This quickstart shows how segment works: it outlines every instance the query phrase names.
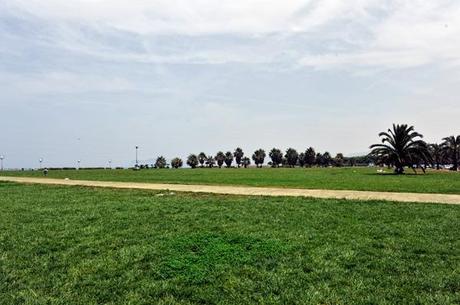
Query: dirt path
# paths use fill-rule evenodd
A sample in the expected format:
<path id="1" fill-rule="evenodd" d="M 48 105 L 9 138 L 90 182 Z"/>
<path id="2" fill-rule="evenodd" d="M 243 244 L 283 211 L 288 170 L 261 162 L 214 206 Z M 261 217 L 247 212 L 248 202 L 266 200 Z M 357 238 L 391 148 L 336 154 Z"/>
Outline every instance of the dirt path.
<path id="1" fill-rule="evenodd" d="M 165 184 L 120 182 L 77 180 L 71 180 L 42 178 L 20 177 L 0 177 L 0 181 L 8 181 L 22 183 L 44 184 L 78 186 L 104 187 L 130 189 L 165 190 L 184 192 L 209 193 L 239 195 L 272 196 L 298 196 L 303 197 L 326 198 L 361 200 L 381 200 L 405 202 L 437 203 L 452 204 L 460 204 L 460 195 L 436 194 L 404 193 L 381 192 L 365 191 L 331 190 L 293 189 L 286 188 L 227 186 L 199 185 Z"/>

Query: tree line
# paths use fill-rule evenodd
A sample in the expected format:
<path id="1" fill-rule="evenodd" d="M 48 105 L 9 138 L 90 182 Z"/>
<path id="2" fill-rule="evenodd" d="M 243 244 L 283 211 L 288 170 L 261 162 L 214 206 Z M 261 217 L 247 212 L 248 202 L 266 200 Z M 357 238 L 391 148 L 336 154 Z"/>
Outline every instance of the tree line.
<path id="1" fill-rule="evenodd" d="M 234 167 L 241 168 L 247 168 L 252 164 L 259 168 L 263 166 L 267 160 L 267 165 L 275 168 L 282 167 L 328 167 L 332 166 L 339 167 L 345 166 L 366 165 L 373 162 L 373 158 L 369 156 L 351 157 L 346 157 L 340 152 L 333 158 L 329 152 L 320 153 L 311 147 L 300 153 L 295 149 L 289 148 L 284 152 L 277 148 L 271 149 L 267 154 L 264 149 L 258 149 L 254 151 L 251 157 L 246 156 L 243 150 L 239 147 L 232 151 L 223 152 L 221 150 L 214 155 L 201 152 L 198 154 L 190 154 L 187 158 L 185 163 L 193 169 L 200 167 L 214 168 L 215 167 L 220 168 L 224 167 L 229 168 Z M 172 159 L 169 165 L 165 157 L 159 156 L 153 165 L 140 165 L 139 168 L 178 168 L 183 167 L 184 163 L 182 159 L 178 157 Z"/>
<path id="2" fill-rule="evenodd" d="M 185 163 L 193 169 L 199 167 L 204 168 L 241 167 L 246 168 L 252 164 L 259 168 L 268 160 L 267 165 L 275 168 L 282 167 L 336 167 L 375 164 L 381 166 L 393 167 L 396 174 L 403 174 L 406 168 L 416 169 L 420 168 L 425 172 L 426 168 L 442 169 L 447 167 L 451 170 L 458 171 L 460 159 L 460 135 L 443 138 L 441 143 L 428 143 L 423 140 L 423 135 L 415 131 L 415 127 L 405 124 L 393 124 L 392 128 L 380 133 L 381 143 L 370 145 L 371 152 L 367 155 L 355 157 L 346 157 L 340 152 L 333 158 L 329 152 L 319 153 L 311 146 L 302 153 L 292 148 L 288 148 L 284 153 L 278 148 L 271 149 L 268 153 L 263 149 L 256 149 L 250 159 L 239 146 L 233 151 L 220 151 L 214 155 L 208 155 L 203 152 L 196 154 L 190 154 L 187 158 Z M 180 168 L 185 164 L 181 158 L 173 158 L 169 165 L 164 157 L 160 155 L 153 164 L 136 166 L 136 168 Z"/>

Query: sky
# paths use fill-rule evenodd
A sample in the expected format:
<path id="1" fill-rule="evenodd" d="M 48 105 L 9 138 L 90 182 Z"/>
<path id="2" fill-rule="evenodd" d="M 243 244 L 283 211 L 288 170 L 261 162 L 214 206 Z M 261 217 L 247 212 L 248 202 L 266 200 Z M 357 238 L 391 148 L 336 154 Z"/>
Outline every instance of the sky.
<path id="1" fill-rule="evenodd" d="M 300 151 L 312 146 L 318 151 L 351 155 L 366 153 L 370 144 L 378 142 L 378 133 L 397 123 L 413 124 L 428 142 L 439 142 L 443 137 L 460 133 L 460 1 L 428 0 L 305 0 L 274 1 L 270 0 L 66 0 L 1 0 L 0 5 L 0 151 L 6 168 L 37 167 L 42 157 L 44 166 L 75 166 L 80 159 L 82 166 L 107 166 L 109 159 L 116 166 L 128 166 L 135 160 L 135 146 L 139 146 L 139 160 L 149 162 L 160 154 L 169 159 L 178 156 L 185 159 L 189 153 L 228 151 L 240 146 L 248 156 L 256 149 L 287 148 L 292 147 Z"/>

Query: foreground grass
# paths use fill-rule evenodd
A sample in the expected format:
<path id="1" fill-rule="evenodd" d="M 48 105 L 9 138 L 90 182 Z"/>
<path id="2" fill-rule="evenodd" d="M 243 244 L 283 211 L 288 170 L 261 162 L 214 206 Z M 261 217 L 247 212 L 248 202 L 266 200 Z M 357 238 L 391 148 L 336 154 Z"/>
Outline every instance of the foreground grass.
<path id="1" fill-rule="evenodd" d="M 377 168 L 312 168 L 308 169 L 302 168 L 281 168 L 277 169 L 267 168 L 260 169 L 254 168 L 242 169 L 205 169 L 199 169 L 186 169 L 144 170 L 140 171 L 126 170 L 94 170 L 52 171 L 48 174 L 50 178 L 65 178 L 89 180 L 136 182 L 147 182 L 193 184 L 238 185 L 318 189 L 357 190 L 403 192 L 460 194 L 460 173 L 436 171 L 430 171 L 426 174 L 415 175 L 408 170 L 408 174 L 399 176 L 391 174 L 391 169 L 388 174 L 377 173 Z M 44 176 L 40 171 L 20 171 L 16 172 L 4 172 L 0 175 L 21 176 Z"/>
<path id="2" fill-rule="evenodd" d="M 383 202 L 358 202 L 296 198 L 273 198 L 159 193 L 139 191 L 62 187 L 0 183 L 0 304 L 458 304 L 460 300 L 460 206 L 427 204 L 403 204 Z"/>

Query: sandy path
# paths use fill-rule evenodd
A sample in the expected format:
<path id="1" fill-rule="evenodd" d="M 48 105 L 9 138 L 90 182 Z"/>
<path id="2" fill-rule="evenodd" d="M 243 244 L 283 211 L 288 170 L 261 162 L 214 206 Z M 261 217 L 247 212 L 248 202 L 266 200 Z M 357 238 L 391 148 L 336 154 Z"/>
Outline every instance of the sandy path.
<path id="1" fill-rule="evenodd" d="M 303 197 L 326 198 L 361 200 L 381 200 L 405 202 L 437 203 L 452 204 L 460 204 L 460 195 L 438 194 L 402 193 L 365 191 L 331 190 L 296 189 L 282 188 L 260 187 L 230 186 L 196 185 L 142 183 L 77 180 L 71 180 L 44 178 L 20 177 L 0 177 L 0 181 L 8 181 L 22 183 L 44 184 L 78 186 L 104 187 L 128 189 L 165 190 L 184 192 L 209 193 L 239 195 L 272 196 L 298 196 Z"/>

